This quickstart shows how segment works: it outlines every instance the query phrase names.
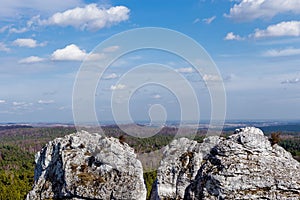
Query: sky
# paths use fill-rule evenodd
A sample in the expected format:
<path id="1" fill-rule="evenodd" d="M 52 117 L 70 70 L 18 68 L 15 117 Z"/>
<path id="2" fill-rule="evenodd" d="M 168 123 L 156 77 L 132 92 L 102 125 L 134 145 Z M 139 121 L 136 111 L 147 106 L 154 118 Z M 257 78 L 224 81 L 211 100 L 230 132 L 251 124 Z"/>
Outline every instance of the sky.
<path id="1" fill-rule="evenodd" d="M 99 44 L 116 34 L 136 28 L 155 27 L 170 29 L 181 33 L 191 38 L 202 46 L 216 65 L 221 75 L 226 95 L 226 120 L 300 120 L 300 0 L 183 0 L 162 1 L 154 0 L 149 1 L 141 0 L 116 1 L 110 0 L 97 1 L 71 0 L 46 0 L 40 1 L 2 0 L 0 10 L 0 122 L 73 122 L 72 103 L 72 93 L 77 74 L 83 62 Z M 113 91 L 121 91 L 126 89 L 127 85 L 118 83 L 118 80 L 135 66 L 150 63 L 158 63 L 168 66 L 190 82 L 198 99 L 201 119 L 210 119 L 212 111 L 209 92 L 206 87 L 205 81 L 220 82 L 219 78 L 208 74 L 199 75 L 190 63 L 168 52 L 147 49 L 124 55 L 114 62 L 103 75 L 95 93 L 95 111 L 100 120 L 113 120 L 111 97 Z M 149 110 L 158 119 L 165 117 L 170 120 L 177 120 L 181 117 L 180 102 L 172 90 L 154 84 L 138 88 L 131 98 L 128 108 L 134 120 L 149 120 Z M 103 49 L 102 57 L 124 48 L 117 44 Z M 159 71 L 161 78 L 175 82 L 173 75 Z M 141 72 L 134 77 L 146 77 Z"/>

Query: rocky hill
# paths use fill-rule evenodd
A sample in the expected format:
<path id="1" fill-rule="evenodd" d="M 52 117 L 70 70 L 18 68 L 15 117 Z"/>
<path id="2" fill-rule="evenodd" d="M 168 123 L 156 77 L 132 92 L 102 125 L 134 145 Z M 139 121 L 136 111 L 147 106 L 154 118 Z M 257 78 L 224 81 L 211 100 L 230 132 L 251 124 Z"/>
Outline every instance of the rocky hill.
<path id="1" fill-rule="evenodd" d="M 173 141 L 166 147 L 157 172 L 157 179 L 153 185 L 154 190 L 151 195 L 151 199 L 169 200 L 174 199 L 215 199 L 279 199 L 300 200 L 300 163 L 293 159 L 292 155 L 276 144 L 272 145 L 260 129 L 248 128 L 239 129 L 232 135 L 227 138 L 216 137 L 208 137 L 201 143 L 184 138 Z M 130 199 L 146 200 L 146 189 L 144 185 L 142 163 L 137 159 L 133 149 L 118 139 L 102 137 L 98 135 L 85 132 L 79 132 L 50 142 L 36 157 L 35 182 L 33 189 L 27 196 L 27 200 L 44 199 Z"/>

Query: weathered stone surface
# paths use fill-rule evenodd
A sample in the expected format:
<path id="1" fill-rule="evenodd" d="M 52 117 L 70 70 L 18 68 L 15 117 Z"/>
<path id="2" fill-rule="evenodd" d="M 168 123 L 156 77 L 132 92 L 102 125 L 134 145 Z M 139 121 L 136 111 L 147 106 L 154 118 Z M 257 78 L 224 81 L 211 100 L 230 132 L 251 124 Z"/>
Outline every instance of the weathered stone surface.
<path id="1" fill-rule="evenodd" d="M 165 148 L 164 156 L 158 169 L 158 186 L 159 196 L 163 197 L 167 197 L 172 199 L 179 198 L 183 199 L 186 188 L 190 185 L 191 180 L 195 180 L 198 170 L 202 164 L 203 156 L 207 154 L 214 145 L 219 141 L 219 137 L 211 137 L 204 140 L 204 142 L 200 144 L 195 141 L 186 138 L 182 138 L 175 140 L 169 145 Z"/>
<path id="2" fill-rule="evenodd" d="M 214 200 L 221 199 L 278 199 L 300 200 L 300 163 L 292 158 L 291 154 L 276 144 L 272 146 L 261 130 L 252 127 L 248 127 L 243 129 L 238 129 L 235 134 L 226 139 L 224 138 L 209 137 L 202 143 L 197 144 L 196 142 L 183 138 L 172 142 L 164 153 L 164 157 L 158 170 L 158 194 L 161 199 L 189 199 L 193 200 L 200 199 L 210 199 Z M 210 153 L 206 154 L 207 150 Z"/>
<path id="3" fill-rule="evenodd" d="M 44 199 L 129 199 L 144 200 L 146 197 L 146 191 L 143 179 L 143 171 L 141 163 L 137 160 L 133 149 L 124 143 L 120 143 L 118 139 L 102 137 L 97 134 L 93 134 L 86 132 L 79 132 L 62 138 L 58 138 L 48 143 L 42 151 L 36 155 L 35 184 L 33 189 L 27 196 L 27 200 Z"/>

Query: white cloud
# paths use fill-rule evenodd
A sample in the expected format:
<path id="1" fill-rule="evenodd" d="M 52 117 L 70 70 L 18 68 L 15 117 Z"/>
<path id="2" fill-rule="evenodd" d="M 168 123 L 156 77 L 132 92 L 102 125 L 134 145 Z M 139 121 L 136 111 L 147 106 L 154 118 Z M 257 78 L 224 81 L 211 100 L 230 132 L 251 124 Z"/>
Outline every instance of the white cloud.
<path id="1" fill-rule="evenodd" d="M 221 81 L 222 80 L 220 76 L 207 74 L 204 74 L 202 78 L 203 78 L 204 81 Z"/>
<path id="2" fill-rule="evenodd" d="M 104 79 L 114 79 L 119 77 L 117 74 L 113 73 L 111 74 L 110 74 L 104 77 Z"/>
<path id="3" fill-rule="evenodd" d="M 73 44 L 71 44 L 61 49 L 58 49 L 53 52 L 51 56 L 51 60 L 58 61 L 81 61 L 85 59 L 88 61 L 97 61 L 105 58 L 106 56 L 106 54 L 102 53 L 94 53 L 88 54 L 85 49 L 80 49 L 77 45 Z"/>
<path id="4" fill-rule="evenodd" d="M 0 100 L 0 104 L 6 103 L 6 101 L 4 100 Z"/>
<path id="5" fill-rule="evenodd" d="M 29 28 L 25 27 L 23 28 L 18 28 L 20 29 L 15 28 L 11 28 L 9 29 L 9 33 L 23 33 L 29 31 Z"/>
<path id="6" fill-rule="evenodd" d="M 115 46 L 111 46 L 104 49 L 103 48 L 103 52 L 104 52 L 108 53 L 117 51 L 120 47 L 116 45 Z"/>
<path id="7" fill-rule="evenodd" d="M 293 78 L 295 79 L 290 79 L 280 82 L 283 84 L 295 84 L 300 83 L 300 79 L 298 78 Z"/>
<path id="8" fill-rule="evenodd" d="M 193 24 L 195 24 L 199 22 L 200 20 L 201 19 L 197 18 L 193 21 Z"/>
<path id="9" fill-rule="evenodd" d="M 70 110 L 71 108 L 71 106 L 62 106 L 57 109 L 59 110 Z"/>
<path id="10" fill-rule="evenodd" d="M 211 24 L 216 18 L 216 16 L 211 16 L 213 17 L 203 19 L 203 22 L 207 24 Z"/>
<path id="11" fill-rule="evenodd" d="M 47 44 L 45 43 L 37 43 L 37 41 L 33 39 L 27 38 L 18 38 L 20 39 L 16 39 L 13 43 L 13 45 L 21 47 L 25 47 L 34 48 L 40 46 L 44 46 Z"/>
<path id="12" fill-rule="evenodd" d="M 283 13 L 291 13 L 299 14 L 300 12 L 300 1 L 298 0 L 242 0 L 237 3 L 230 9 L 230 12 L 227 16 L 225 13 L 225 17 L 226 16 L 233 19 L 237 21 L 250 21 L 256 19 L 262 19 L 271 18 L 278 14 Z"/>
<path id="13" fill-rule="evenodd" d="M 71 44 L 62 49 L 58 49 L 53 52 L 51 56 L 52 61 L 53 60 L 62 61 L 82 61 L 87 55 L 86 51 L 85 50 L 81 50 L 79 47 L 74 44 Z"/>
<path id="14" fill-rule="evenodd" d="M 261 30 L 257 29 L 254 34 L 255 39 L 256 38 L 269 37 L 273 37 L 292 36 L 300 36 L 300 21 L 286 21 L 273 25 L 268 26 L 265 30 Z M 299 2 L 300 4 L 300 1 Z"/>
<path id="15" fill-rule="evenodd" d="M 187 67 L 189 68 L 180 68 L 175 70 L 176 72 L 183 73 L 193 73 L 194 71 L 195 70 L 191 67 Z"/>
<path id="16" fill-rule="evenodd" d="M 121 90 L 125 88 L 127 86 L 122 84 L 117 84 L 115 85 L 111 85 L 110 89 L 113 90 Z"/>
<path id="17" fill-rule="evenodd" d="M 11 50 L 6 46 L 7 45 L 1 42 L 0 43 L 0 51 L 8 52 Z"/>
<path id="18" fill-rule="evenodd" d="M 44 61 L 46 59 L 39 57 L 35 56 L 31 56 L 20 60 L 19 62 L 20 64 L 24 64 L 35 63 Z"/>
<path id="19" fill-rule="evenodd" d="M 72 26 L 84 30 L 97 30 L 101 29 L 105 27 L 109 27 L 113 25 L 129 19 L 129 14 L 130 10 L 125 6 L 121 6 L 111 7 L 107 9 L 97 7 L 97 4 L 90 4 L 83 7 L 75 7 L 77 8 L 67 10 L 63 12 L 58 12 L 56 13 L 46 20 L 40 20 L 41 25 L 49 25 L 68 26 Z"/>
<path id="20" fill-rule="evenodd" d="M 13 102 L 13 104 L 12 102 L 13 106 L 19 106 L 26 105 L 26 102 Z"/>
<path id="21" fill-rule="evenodd" d="M 0 28 L 0 33 L 2 33 L 9 29 L 10 25 L 7 25 Z"/>
<path id="22" fill-rule="evenodd" d="M 256 29 L 254 33 L 248 35 L 248 38 L 257 38 L 276 37 L 288 37 L 286 36 L 295 37 L 299 37 L 300 35 L 300 21 L 284 21 L 277 24 L 274 24 L 269 26 L 265 29 L 264 30 Z M 230 32 L 225 36 L 224 40 L 244 40 L 245 38 L 238 35 L 236 35 L 232 32 Z"/>
<path id="23" fill-rule="evenodd" d="M 50 104 L 54 103 L 54 100 L 40 100 L 39 99 L 38 104 Z"/>
<path id="24" fill-rule="evenodd" d="M 160 96 L 162 95 L 156 94 L 151 97 L 155 99 L 160 99 L 162 97 Z"/>
<path id="25" fill-rule="evenodd" d="M 227 34 L 224 39 L 225 40 L 236 40 L 241 41 L 239 40 L 244 40 L 244 38 L 240 37 L 242 36 L 236 35 L 232 32 L 230 32 L 228 33 Z"/>
<path id="26" fill-rule="evenodd" d="M 274 49 L 266 51 L 263 55 L 269 57 L 274 57 L 291 56 L 300 55 L 300 49 L 292 48 L 288 48 L 279 50 Z"/>

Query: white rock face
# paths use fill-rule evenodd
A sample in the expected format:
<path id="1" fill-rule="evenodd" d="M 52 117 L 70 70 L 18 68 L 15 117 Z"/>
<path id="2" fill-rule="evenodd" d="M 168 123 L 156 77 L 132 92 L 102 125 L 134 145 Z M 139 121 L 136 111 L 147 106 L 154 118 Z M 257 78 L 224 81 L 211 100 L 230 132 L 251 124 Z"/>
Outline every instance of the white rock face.
<path id="1" fill-rule="evenodd" d="M 261 130 L 253 127 L 244 128 L 236 130 L 235 134 L 226 139 L 224 138 L 210 137 L 205 139 L 204 143 L 199 143 L 183 138 L 172 142 L 164 153 L 164 157 L 158 170 L 158 194 L 161 200 L 172 199 L 188 199 L 192 200 L 207 199 L 211 200 L 228 199 L 254 199 L 300 200 L 300 163 L 292 158 L 291 154 L 276 144 L 272 146 Z"/>
<path id="2" fill-rule="evenodd" d="M 164 153 L 164 157 L 161 162 L 160 166 L 158 169 L 158 189 L 160 197 L 167 197 L 173 199 L 181 198 L 183 200 L 186 188 L 190 185 L 190 181 L 195 179 L 197 174 L 198 170 L 201 166 L 203 158 L 210 150 L 219 141 L 219 137 L 211 137 L 203 141 L 201 145 L 195 141 L 185 138 L 181 138 L 178 140 L 174 140 L 166 149 Z"/>
<path id="3" fill-rule="evenodd" d="M 42 151 L 36 155 L 35 184 L 33 189 L 27 196 L 27 200 L 46 199 L 131 199 L 142 200 L 146 199 L 146 189 L 144 183 L 142 166 L 140 161 L 136 159 L 136 155 L 133 149 L 126 144 L 120 143 L 118 139 L 102 137 L 97 134 L 93 134 L 86 132 L 79 132 L 62 138 L 58 138 L 48 143 Z"/>
<path id="4" fill-rule="evenodd" d="M 172 199 L 201 200 L 243 199 L 300 200 L 300 163 L 293 159 L 290 153 L 277 145 L 272 146 L 261 130 L 251 127 L 236 130 L 234 134 L 226 139 L 217 137 L 208 137 L 201 143 L 184 138 L 173 141 L 165 150 L 158 172 L 158 177 L 155 185 L 156 191 L 151 195 L 152 199 L 168 200 Z M 136 157 L 134 150 L 125 143 L 120 143 L 118 139 L 102 137 L 98 135 L 85 132 L 79 132 L 62 138 L 58 138 L 48 143 L 44 149 L 36 155 L 35 184 L 33 189 L 27 196 L 27 200 L 62 199 L 100 199 L 109 200 L 113 199 L 132 200 L 146 200 L 146 191 L 143 178 L 143 169 L 141 163 Z"/>

